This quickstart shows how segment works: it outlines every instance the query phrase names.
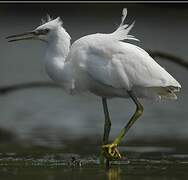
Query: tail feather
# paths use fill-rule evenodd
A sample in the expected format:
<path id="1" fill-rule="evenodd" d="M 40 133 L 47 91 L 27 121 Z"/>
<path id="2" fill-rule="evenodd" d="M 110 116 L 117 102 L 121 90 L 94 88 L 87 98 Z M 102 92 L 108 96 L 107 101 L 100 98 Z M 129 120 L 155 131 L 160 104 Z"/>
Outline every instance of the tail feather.
<path id="1" fill-rule="evenodd" d="M 161 98 L 173 99 L 177 99 L 177 97 L 175 93 L 180 91 L 180 89 L 181 88 L 172 86 L 169 86 L 165 87 L 159 87 L 154 89 L 158 92 L 157 93 L 160 97 Z"/>

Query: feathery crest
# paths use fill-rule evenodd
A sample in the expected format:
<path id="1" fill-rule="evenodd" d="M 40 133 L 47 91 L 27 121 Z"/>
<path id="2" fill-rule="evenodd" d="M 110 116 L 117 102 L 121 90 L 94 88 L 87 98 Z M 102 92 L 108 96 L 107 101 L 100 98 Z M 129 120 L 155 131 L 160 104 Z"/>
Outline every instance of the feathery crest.
<path id="1" fill-rule="evenodd" d="M 122 17 L 121 22 L 117 30 L 111 34 L 115 37 L 113 38 L 116 38 L 118 40 L 122 40 L 129 39 L 139 41 L 139 40 L 132 35 L 130 35 L 128 34 L 133 27 L 135 23 L 135 20 L 131 25 L 125 24 L 124 23 L 125 19 L 127 15 L 127 10 L 125 7 L 122 12 Z"/>
<path id="2" fill-rule="evenodd" d="M 52 19 L 48 13 L 47 16 L 46 14 L 47 20 L 48 22 L 52 20 L 53 18 Z"/>
<path id="3" fill-rule="evenodd" d="M 63 23 L 60 17 L 58 17 L 53 19 L 48 13 L 45 18 L 46 19 L 42 18 L 41 20 L 41 24 L 39 25 L 44 25 L 46 23 L 50 23 L 56 25 L 62 26 Z"/>
<path id="4" fill-rule="evenodd" d="M 41 25 L 42 25 L 53 20 L 53 18 L 48 14 L 46 14 L 46 17 L 41 19 Z"/>

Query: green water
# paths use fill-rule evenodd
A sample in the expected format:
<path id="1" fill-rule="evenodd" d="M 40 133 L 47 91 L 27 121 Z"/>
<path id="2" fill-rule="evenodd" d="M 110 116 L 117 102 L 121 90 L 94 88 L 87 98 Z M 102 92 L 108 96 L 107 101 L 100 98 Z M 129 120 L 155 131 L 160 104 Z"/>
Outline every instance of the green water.
<path id="1" fill-rule="evenodd" d="M 172 163 L 164 165 L 165 164 L 151 164 L 148 162 L 145 164 L 138 162 L 134 164 L 122 165 L 114 164 L 108 171 L 96 164 L 85 165 L 82 167 L 66 166 L 61 164 L 47 165 L 42 165 L 40 161 L 33 163 L 26 163 L 21 162 L 14 164 L 2 163 L 0 167 L 0 178 L 4 180 L 15 179 L 15 180 L 19 179 L 47 179 L 51 180 L 53 179 L 57 180 L 62 179 L 106 179 L 113 180 L 130 179 L 134 180 L 141 179 L 146 180 L 155 179 L 168 180 L 185 179 L 188 175 L 188 164 L 180 164 Z"/>
<path id="2" fill-rule="evenodd" d="M 50 168 L 48 167 L 10 167 L 1 169 L 1 175 L 0 177 L 5 180 L 13 179 L 56 179 L 107 179 L 111 180 L 130 179 L 135 180 L 139 179 L 148 180 L 152 179 L 152 180 L 156 179 L 167 180 L 174 179 L 172 180 L 181 179 L 186 179 L 187 172 L 182 172 L 174 173 L 173 169 L 169 170 L 165 172 L 160 170 L 143 170 L 142 168 L 138 169 L 134 169 L 134 167 L 129 167 L 129 168 L 122 166 L 120 167 L 113 167 L 108 171 L 95 167 L 79 168 L 70 169 L 72 168 L 55 167 Z"/>
<path id="3" fill-rule="evenodd" d="M 106 170 L 103 165 L 100 165 L 99 162 L 98 157 L 94 155 L 90 155 L 86 156 L 70 153 L 47 153 L 41 152 L 38 154 L 25 154 L 21 156 L 21 154 L 11 153 L 0 153 L 0 179 L 5 180 L 25 180 L 36 179 L 45 180 L 43 179 L 52 180 L 68 180 L 66 179 L 84 180 L 88 179 L 95 180 L 100 180 L 104 179 L 111 180 L 124 180 L 122 179 L 130 180 L 170 180 L 187 179 L 188 175 L 188 162 L 187 155 L 183 154 L 167 154 L 163 155 L 159 153 L 155 154 L 147 154 L 143 155 L 135 153 L 130 154 L 126 155 L 129 157 L 124 160 L 111 162 L 111 166 L 109 170 Z"/>

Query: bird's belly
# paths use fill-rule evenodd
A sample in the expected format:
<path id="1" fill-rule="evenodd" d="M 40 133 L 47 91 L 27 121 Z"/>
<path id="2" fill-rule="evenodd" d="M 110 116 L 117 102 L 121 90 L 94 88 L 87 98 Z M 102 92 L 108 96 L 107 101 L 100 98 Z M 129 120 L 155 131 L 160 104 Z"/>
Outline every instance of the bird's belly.
<path id="1" fill-rule="evenodd" d="M 96 83 L 92 83 L 92 86 L 90 86 L 89 91 L 94 94 L 101 97 L 112 98 L 118 97 L 125 98 L 129 98 L 129 96 L 126 89 L 122 88 L 115 88 L 111 86 L 104 85 Z M 157 93 L 150 88 L 136 87 L 134 87 L 130 90 L 133 91 L 138 98 L 154 99 L 158 99 L 158 93 Z"/>
<path id="2" fill-rule="evenodd" d="M 121 97 L 128 98 L 128 95 L 126 89 L 120 88 L 116 88 L 109 86 L 96 83 L 92 83 L 92 84 L 89 89 L 90 92 L 98 96 L 103 97 L 110 98 L 117 97 Z"/>

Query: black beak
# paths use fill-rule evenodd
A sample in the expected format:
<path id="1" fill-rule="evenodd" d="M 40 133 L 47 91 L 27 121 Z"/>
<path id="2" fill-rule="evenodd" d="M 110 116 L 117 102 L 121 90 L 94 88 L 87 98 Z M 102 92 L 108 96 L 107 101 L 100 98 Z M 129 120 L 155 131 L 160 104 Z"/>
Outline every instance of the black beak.
<path id="1" fill-rule="evenodd" d="M 10 42 L 11 42 L 23 40 L 27 40 L 36 38 L 37 35 L 35 31 L 29 31 L 31 32 L 27 32 L 19 34 L 13 35 L 6 37 L 6 39 L 11 39 L 7 41 Z M 20 37 L 22 38 L 19 38 Z"/>

